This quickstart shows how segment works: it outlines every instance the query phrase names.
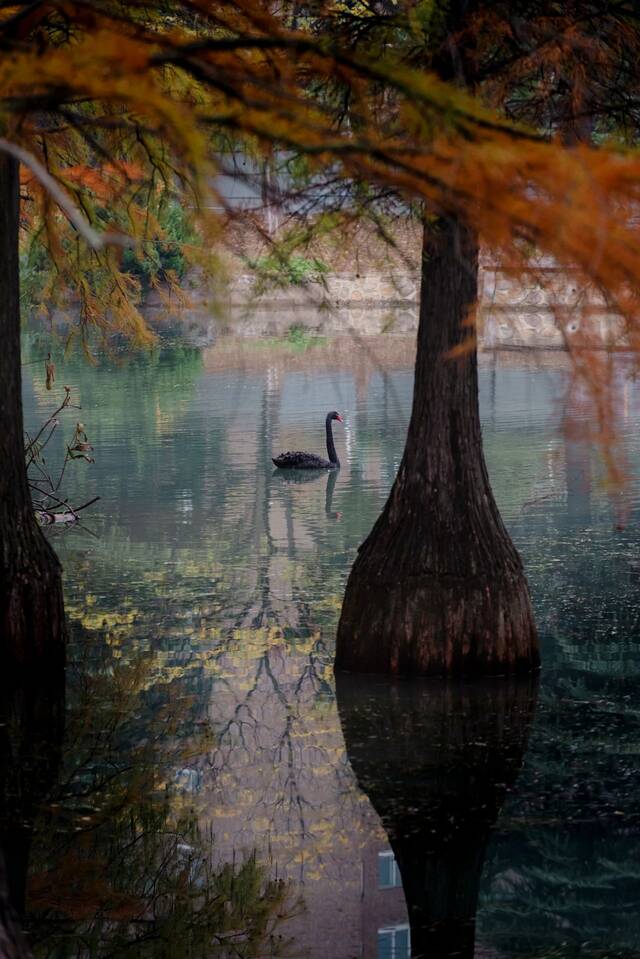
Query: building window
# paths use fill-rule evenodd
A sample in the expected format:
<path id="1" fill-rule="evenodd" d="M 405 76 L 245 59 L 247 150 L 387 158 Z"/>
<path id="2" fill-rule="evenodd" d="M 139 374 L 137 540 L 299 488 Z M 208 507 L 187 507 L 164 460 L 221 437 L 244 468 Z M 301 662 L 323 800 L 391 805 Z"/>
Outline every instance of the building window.
<path id="1" fill-rule="evenodd" d="M 408 923 L 407 924 L 385 927 L 378 930 L 378 944 L 377 959 L 410 959 L 410 931 Z"/>
<path id="2" fill-rule="evenodd" d="M 383 852 L 378 854 L 378 887 L 382 889 L 400 887 L 402 882 L 398 867 L 392 852 Z"/>

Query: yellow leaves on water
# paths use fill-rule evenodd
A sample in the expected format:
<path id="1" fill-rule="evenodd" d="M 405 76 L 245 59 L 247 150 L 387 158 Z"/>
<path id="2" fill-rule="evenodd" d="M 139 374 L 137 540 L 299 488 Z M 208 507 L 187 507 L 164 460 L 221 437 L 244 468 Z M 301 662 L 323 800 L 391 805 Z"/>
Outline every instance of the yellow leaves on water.
<path id="1" fill-rule="evenodd" d="M 118 626 L 131 625 L 136 619 L 136 610 L 117 612 L 105 612 L 97 610 L 94 612 L 86 612 L 82 617 L 82 625 L 84 629 L 94 630 L 111 629 Z"/>

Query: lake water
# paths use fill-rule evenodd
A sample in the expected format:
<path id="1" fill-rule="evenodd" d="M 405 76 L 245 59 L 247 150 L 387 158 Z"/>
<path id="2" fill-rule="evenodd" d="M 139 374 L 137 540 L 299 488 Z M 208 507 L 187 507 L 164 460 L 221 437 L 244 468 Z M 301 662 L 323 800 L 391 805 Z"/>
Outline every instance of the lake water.
<path id="1" fill-rule="evenodd" d="M 623 492 L 611 490 L 582 430 L 588 414 L 580 396 L 567 396 L 563 357 L 498 355 L 481 366 L 480 397 L 487 460 L 498 505 L 525 561 L 541 637 L 543 664 L 540 682 L 453 684 L 342 679 L 336 689 L 332 669 L 335 628 L 349 565 L 384 503 L 402 452 L 412 390 L 411 344 L 397 338 L 388 350 L 355 343 L 225 343 L 201 352 L 182 349 L 90 367 L 74 359 L 58 367 L 58 381 L 77 389 L 83 411 L 67 415 L 66 439 L 80 414 L 95 450 L 95 464 L 72 463 L 66 484 L 76 503 L 101 497 L 84 515 L 85 528 L 55 533 L 53 540 L 64 565 L 70 641 L 66 720 L 62 752 L 39 808 L 30 853 L 26 920 L 37 957 L 299 956 L 311 959 L 408 959 L 413 926 L 413 953 L 428 956 L 640 957 L 640 508 L 640 388 L 620 367 L 615 399 L 628 484 Z M 297 481 L 274 472 L 270 456 L 293 447 L 323 453 L 324 414 L 334 408 L 345 417 L 334 429 L 342 470 Z M 38 365 L 25 367 L 25 419 L 32 430 L 54 405 Z M 26 358 L 43 354 L 36 343 Z"/>

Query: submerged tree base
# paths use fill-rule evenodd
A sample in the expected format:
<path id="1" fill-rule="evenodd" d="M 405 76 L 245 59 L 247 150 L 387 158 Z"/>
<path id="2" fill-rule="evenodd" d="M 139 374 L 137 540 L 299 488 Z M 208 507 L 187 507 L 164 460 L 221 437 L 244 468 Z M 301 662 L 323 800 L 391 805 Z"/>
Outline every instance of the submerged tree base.
<path id="1" fill-rule="evenodd" d="M 416 576 L 392 583 L 383 581 L 367 570 L 362 572 L 357 562 L 350 576 L 339 627 L 336 669 L 362 672 L 417 675 L 474 675 L 530 672 L 539 665 L 536 633 L 526 581 L 522 574 L 506 573 L 489 581 L 480 579 L 464 581 L 428 576 Z"/>

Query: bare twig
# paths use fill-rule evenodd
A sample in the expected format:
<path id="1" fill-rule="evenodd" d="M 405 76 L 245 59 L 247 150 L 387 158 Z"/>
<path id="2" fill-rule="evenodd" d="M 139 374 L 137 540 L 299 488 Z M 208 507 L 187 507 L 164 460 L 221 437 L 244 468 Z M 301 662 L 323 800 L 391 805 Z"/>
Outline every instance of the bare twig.
<path id="1" fill-rule="evenodd" d="M 59 477 L 57 482 L 53 488 L 57 491 L 59 489 L 66 470 L 66 467 L 70 459 L 69 451 L 67 450 L 62 467 Z"/>
<path id="2" fill-rule="evenodd" d="M 32 441 L 31 439 L 25 449 L 25 455 L 28 455 L 33 448 L 37 443 L 40 437 L 47 428 L 55 419 L 62 410 L 69 406 L 71 397 L 70 390 L 66 389 L 65 396 L 59 407 L 55 410 L 45 422 Z"/>
<path id="3" fill-rule="evenodd" d="M 96 502 L 100 500 L 101 496 L 97 496 L 78 507 L 74 507 L 74 513 L 77 513 L 86 508 L 92 505 Z"/>
<path id="4" fill-rule="evenodd" d="M 47 498 L 52 500 L 56 505 L 65 507 L 67 511 L 75 515 L 75 510 L 70 505 L 68 501 L 57 496 L 54 493 L 40 489 L 35 487 L 39 494 L 43 495 Z M 34 489 L 34 485 L 30 484 L 30 488 Z M 48 512 L 48 511 L 43 506 L 43 511 Z"/>
<path id="5" fill-rule="evenodd" d="M 65 387 L 65 396 L 59 406 L 48 418 L 33 439 L 27 433 L 25 448 L 27 470 L 32 468 L 37 474 L 28 477 L 29 488 L 39 497 L 33 503 L 36 515 L 41 523 L 50 524 L 71 522 L 78 523 L 78 513 L 99 500 L 97 496 L 77 507 L 72 506 L 68 498 L 59 493 L 68 463 L 73 459 L 84 459 L 91 463 L 94 461 L 86 453 L 92 450 L 83 423 L 77 422 L 71 445 L 67 444 L 66 451 L 58 477 L 56 481 L 45 467 L 42 452 L 49 442 L 59 424 L 58 415 L 66 408 L 82 408 L 71 403 L 71 387 Z M 50 432 L 41 440 L 48 428 Z"/>

